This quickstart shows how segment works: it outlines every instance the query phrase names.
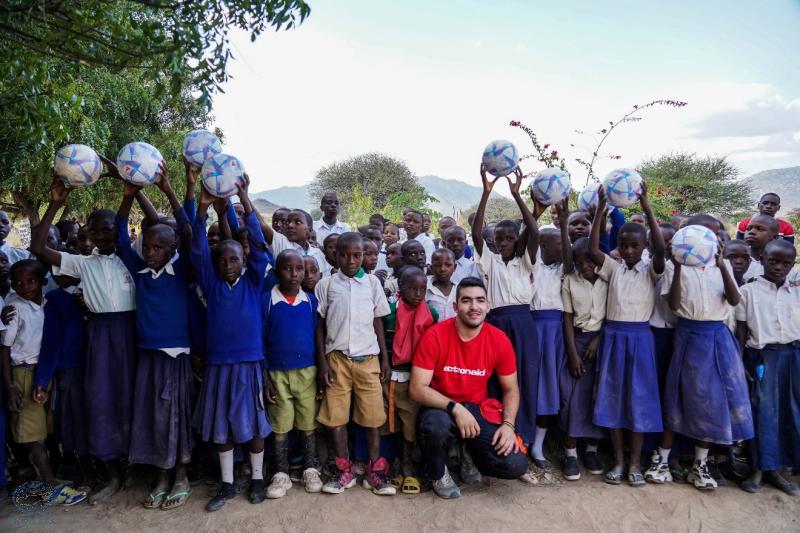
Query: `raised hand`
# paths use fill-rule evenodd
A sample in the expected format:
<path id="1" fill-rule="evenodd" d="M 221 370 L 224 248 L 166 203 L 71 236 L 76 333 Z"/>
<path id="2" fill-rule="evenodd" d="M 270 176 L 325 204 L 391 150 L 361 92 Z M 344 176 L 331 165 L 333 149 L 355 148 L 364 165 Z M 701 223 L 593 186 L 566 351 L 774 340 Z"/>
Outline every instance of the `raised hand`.
<path id="1" fill-rule="evenodd" d="M 157 172 L 157 176 L 155 184 L 159 189 L 166 193 L 168 190 L 172 190 L 170 181 L 169 180 L 168 166 L 165 160 L 162 160 L 159 165 L 159 169 Z"/>
<path id="2" fill-rule="evenodd" d="M 54 176 L 53 182 L 51 183 L 50 190 L 50 194 L 52 202 L 59 204 L 64 204 L 66 201 L 71 189 L 67 187 L 63 180 L 59 178 Z"/>
<path id="3" fill-rule="evenodd" d="M 106 173 L 102 173 L 100 177 L 110 177 L 121 180 L 123 179 L 116 164 L 111 160 L 103 155 L 98 153 L 98 156 L 108 169 Z"/>
<path id="4" fill-rule="evenodd" d="M 201 171 L 201 169 L 192 163 L 184 156 L 183 159 L 185 169 L 185 173 L 187 185 L 194 187 L 199 179 Z"/>
<path id="5" fill-rule="evenodd" d="M 480 173 L 482 181 L 484 192 L 491 192 L 495 184 L 500 178 L 496 177 L 491 180 L 487 177 L 486 165 L 481 162 L 480 169 Z"/>

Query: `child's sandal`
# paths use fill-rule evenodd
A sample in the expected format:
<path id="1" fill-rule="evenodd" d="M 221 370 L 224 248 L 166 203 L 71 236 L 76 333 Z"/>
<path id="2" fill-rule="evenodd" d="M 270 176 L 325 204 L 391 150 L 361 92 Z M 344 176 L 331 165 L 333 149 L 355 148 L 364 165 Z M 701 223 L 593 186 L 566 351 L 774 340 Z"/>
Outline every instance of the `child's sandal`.
<path id="1" fill-rule="evenodd" d="M 634 472 L 629 472 L 627 477 L 629 485 L 633 487 L 644 486 L 646 483 L 643 475 L 641 471 L 632 471 Z"/>
<path id="2" fill-rule="evenodd" d="M 623 472 L 607 471 L 604 477 L 605 483 L 613 485 L 620 485 L 622 482 L 624 476 Z"/>
<path id="3" fill-rule="evenodd" d="M 160 508 L 164 501 L 167 495 L 167 491 L 160 491 L 156 493 L 150 493 L 147 497 L 143 504 L 146 509 L 154 510 Z"/>
<path id="4" fill-rule="evenodd" d="M 421 489 L 419 480 L 415 477 L 411 476 L 406 476 L 402 482 L 402 494 L 419 494 Z"/>
<path id="5" fill-rule="evenodd" d="M 188 499 L 191 494 L 191 488 L 186 490 L 181 491 L 168 495 L 164 500 L 161 509 L 166 511 L 175 509 L 180 507 L 184 505 Z"/>
<path id="6" fill-rule="evenodd" d="M 398 474 L 390 479 L 390 481 L 391 485 L 395 487 L 396 489 L 400 489 L 402 487 L 404 479 L 405 479 L 403 476 Z"/>

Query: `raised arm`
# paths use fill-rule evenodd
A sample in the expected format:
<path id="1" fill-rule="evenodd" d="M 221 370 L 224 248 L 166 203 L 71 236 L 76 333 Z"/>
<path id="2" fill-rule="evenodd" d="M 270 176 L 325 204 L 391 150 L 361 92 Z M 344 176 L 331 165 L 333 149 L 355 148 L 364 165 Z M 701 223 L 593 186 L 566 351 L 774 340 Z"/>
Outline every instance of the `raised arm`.
<path id="1" fill-rule="evenodd" d="M 49 231 L 56 214 L 66 203 L 70 191 L 61 179 L 55 176 L 50 188 L 51 201 L 40 222 L 32 236 L 30 248 L 31 252 L 45 262 L 51 265 L 61 266 L 61 254 L 56 250 L 47 247 L 47 239 Z"/>
<path id="2" fill-rule="evenodd" d="M 197 275 L 201 288 L 208 295 L 215 275 L 208 244 L 206 228 L 206 223 L 208 207 L 213 202 L 213 197 L 204 190 L 202 190 L 196 218 L 192 227 L 192 244 L 190 256 L 193 267 Z"/>
<path id="3" fill-rule="evenodd" d="M 129 233 L 129 213 L 135 197 L 141 189 L 141 187 L 122 180 L 123 188 L 123 197 L 117 213 L 116 221 L 117 229 L 117 254 L 131 274 L 134 274 L 144 267 L 144 262 L 140 256 L 132 249 Z"/>
<path id="4" fill-rule="evenodd" d="M 716 263 L 721 273 L 723 281 L 725 297 L 729 305 L 733 306 L 737 306 L 741 298 L 737 283 L 729 271 L 723 258 L 722 249 L 722 243 L 719 241 L 716 259 Z"/>
<path id="5" fill-rule="evenodd" d="M 483 191 L 473 223 L 471 230 L 472 234 L 473 243 L 478 254 L 483 256 L 483 251 L 484 241 L 482 235 L 482 231 L 484 226 L 485 212 L 489 196 L 495 184 L 499 178 L 494 178 L 493 180 L 489 180 L 486 174 L 486 168 L 484 164 L 480 165 L 480 174 L 483 187 Z"/>
<path id="6" fill-rule="evenodd" d="M 647 192 L 648 188 L 646 182 L 642 181 L 642 190 L 640 194 L 640 203 L 647 218 L 648 226 L 651 230 L 652 259 L 653 269 L 656 274 L 664 273 L 666 245 L 662 234 L 659 230 L 657 221 L 650 205 Z"/>
<path id="7" fill-rule="evenodd" d="M 527 207 L 521 196 L 520 191 L 524 176 L 519 166 L 515 170 L 515 180 L 513 183 L 509 180 L 510 191 L 522 215 L 523 221 L 525 225 L 525 230 L 523 233 L 525 240 L 521 238 L 518 241 L 517 255 L 520 256 L 527 251 L 531 263 L 535 263 L 538 249 L 539 236 L 537 223 L 534 216 Z"/>
<path id="8" fill-rule="evenodd" d="M 667 298 L 668 304 L 673 313 L 677 311 L 680 305 L 682 285 L 681 284 L 681 272 L 682 266 L 673 257 L 672 261 L 674 266 L 673 276 Z"/>
<path id="9" fill-rule="evenodd" d="M 200 169 L 187 160 L 184 155 L 183 159 L 184 163 L 186 182 L 186 188 L 183 205 L 187 216 L 192 223 L 196 214 L 196 202 L 195 197 L 196 185 L 200 175 Z"/>
<path id="10" fill-rule="evenodd" d="M 561 237 L 561 245 L 563 272 L 566 274 L 572 272 L 574 268 L 572 253 L 571 243 L 568 232 L 568 198 L 565 198 L 563 202 L 556 204 L 556 214 L 559 220 L 559 224 Z"/>
<path id="11" fill-rule="evenodd" d="M 246 174 L 244 183 L 238 187 L 238 195 L 245 211 L 245 224 L 248 231 L 248 238 L 250 246 L 250 250 L 247 260 L 259 282 L 263 281 L 265 272 L 269 262 L 269 258 L 266 249 L 266 244 L 256 212 L 248 194 L 249 184 L 249 178 Z M 230 206 L 227 211 L 233 211 Z"/>
<path id="12" fill-rule="evenodd" d="M 601 219 L 605 216 L 606 198 L 602 187 L 598 189 L 598 204 L 596 210 L 596 214 L 593 220 L 590 236 L 590 241 L 589 254 L 592 261 L 599 267 L 603 265 L 606 259 L 606 255 L 599 248 L 601 227 L 604 225 Z"/>

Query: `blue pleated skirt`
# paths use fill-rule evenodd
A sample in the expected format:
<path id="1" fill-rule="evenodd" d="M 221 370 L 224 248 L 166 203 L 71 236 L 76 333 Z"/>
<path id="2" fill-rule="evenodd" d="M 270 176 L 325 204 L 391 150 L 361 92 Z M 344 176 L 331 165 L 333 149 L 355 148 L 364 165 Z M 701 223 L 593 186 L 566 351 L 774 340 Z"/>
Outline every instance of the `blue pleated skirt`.
<path id="1" fill-rule="evenodd" d="M 84 372 L 82 368 L 64 368 L 57 371 L 55 381 L 55 421 L 58 434 L 64 452 L 71 452 L 81 455 L 88 455 L 88 447 L 86 421 L 86 407 L 84 397 Z"/>
<path id="2" fill-rule="evenodd" d="M 658 373 L 659 390 L 663 396 L 663 390 L 670 361 L 671 360 L 674 346 L 674 328 L 664 328 L 650 327 L 654 337 L 656 361 Z"/>
<path id="3" fill-rule="evenodd" d="M 263 379 L 260 361 L 229 364 L 208 365 L 194 414 L 194 425 L 203 440 L 217 444 L 233 443 L 245 443 L 256 437 L 264 438 L 269 435 L 271 429 L 263 402 Z"/>
<path id="4" fill-rule="evenodd" d="M 559 422 L 561 429 L 571 438 L 601 438 L 605 436 L 605 431 L 592 422 L 594 401 L 594 395 L 597 371 L 597 359 L 592 361 L 584 363 L 585 372 L 578 380 L 571 375 L 568 363 L 563 365 L 560 374 L 560 388 L 561 402 L 559 414 Z M 590 341 L 600 335 L 601 331 L 585 332 L 575 329 L 575 342 L 578 355 L 582 357 L 583 351 Z"/>
<path id="5" fill-rule="evenodd" d="M 560 407 L 560 399 L 559 384 L 561 371 L 564 366 L 565 356 L 563 328 L 563 313 L 558 310 L 535 310 L 531 312 L 534 322 L 534 340 L 536 348 L 540 355 L 541 363 L 538 380 L 537 415 L 557 415 Z"/>
<path id="6" fill-rule="evenodd" d="M 723 321 L 700 321 L 680 319 L 676 328 L 674 349 L 664 388 L 664 413 L 666 426 L 676 432 L 700 441 L 724 444 L 752 438 L 754 434 L 750 402 L 744 368 L 735 339 Z"/>
<path id="7" fill-rule="evenodd" d="M 536 345 L 534 332 L 535 324 L 529 304 L 499 307 L 492 309 L 487 316 L 487 321 L 504 332 L 510 339 L 516 353 L 517 371 L 520 393 L 520 405 L 515 425 L 517 430 L 525 443 L 533 442 L 535 436 L 539 377 L 541 362 L 541 354 Z"/>
<path id="8" fill-rule="evenodd" d="M 774 470 L 786 467 L 800 468 L 800 341 L 792 344 L 776 345 L 767 345 L 762 350 L 747 349 L 746 360 L 749 373 L 754 379 L 750 386 L 755 432 L 755 441 L 757 452 L 752 458 L 754 468 L 761 470 Z M 757 368 L 763 364 L 763 375 L 759 380 Z"/>
<path id="9" fill-rule="evenodd" d="M 614 429 L 626 429 L 636 432 L 659 432 L 663 430 L 653 335 L 647 322 L 628 322 L 607 320 L 605 324 L 604 334 L 598 359 L 597 389 L 593 415 L 594 425 Z"/>

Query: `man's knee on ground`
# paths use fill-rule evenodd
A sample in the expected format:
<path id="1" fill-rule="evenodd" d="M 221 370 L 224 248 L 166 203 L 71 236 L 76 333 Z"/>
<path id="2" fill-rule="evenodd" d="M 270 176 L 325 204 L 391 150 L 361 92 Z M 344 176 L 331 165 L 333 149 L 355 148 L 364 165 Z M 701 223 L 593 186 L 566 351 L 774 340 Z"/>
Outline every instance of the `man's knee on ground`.
<path id="1" fill-rule="evenodd" d="M 450 433 L 450 428 L 452 421 L 449 414 L 444 411 L 438 410 L 426 410 L 421 412 L 419 416 L 417 438 L 427 440 L 443 440 L 449 437 Z"/>

